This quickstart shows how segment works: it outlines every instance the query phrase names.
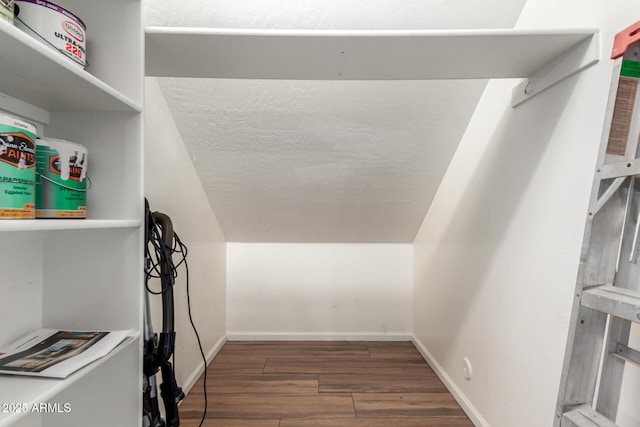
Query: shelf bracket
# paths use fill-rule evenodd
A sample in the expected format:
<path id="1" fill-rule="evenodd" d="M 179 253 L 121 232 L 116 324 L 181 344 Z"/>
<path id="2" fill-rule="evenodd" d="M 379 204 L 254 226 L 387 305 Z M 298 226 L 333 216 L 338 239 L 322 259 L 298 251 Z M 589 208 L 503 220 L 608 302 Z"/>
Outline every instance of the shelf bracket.
<path id="1" fill-rule="evenodd" d="M 565 79 L 593 65 L 599 61 L 599 34 L 595 33 L 540 69 L 524 80 L 513 89 L 512 96 L 512 107 L 515 107 Z"/>

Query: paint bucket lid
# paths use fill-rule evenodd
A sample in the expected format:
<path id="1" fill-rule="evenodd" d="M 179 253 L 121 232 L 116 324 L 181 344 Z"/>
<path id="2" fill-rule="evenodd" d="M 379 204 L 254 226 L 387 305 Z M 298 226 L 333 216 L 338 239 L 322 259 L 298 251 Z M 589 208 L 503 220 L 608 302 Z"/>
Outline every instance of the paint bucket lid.
<path id="1" fill-rule="evenodd" d="M 19 3 L 21 2 L 26 3 L 31 3 L 36 5 L 41 6 L 59 13 L 72 19 L 82 26 L 86 32 L 86 26 L 82 20 L 73 13 L 54 3 L 42 0 L 15 0 L 15 3 Z M 15 16 L 19 16 L 19 6 L 16 4 L 15 7 Z"/>
<path id="2" fill-rule="evenodd" d="M 44 137 L 46 138 L 38 138 L 36 142 L 37 145 L 48 146 L 52 148 L 60 144 L 63 144 L 74 147 L 74 149 L 77 149 L 78 151 L 86 153 L 87 149 L 81 144 L 65 140 L 54 138 Z"/>
<path id="3" fill-rule="evenodd" d="M 33 135 L 34 139 L 36 132 L 36 126 L 28 122 L 13 116 L 0 112 L 0 125 L 12 126 L 26 131 Z"/>
<path id="4" fill-rule="evenodd" d="M 86 25 L 76 15 L 57 5 L 43 0 L 16 0 L 15 7 L 15 26 L 66 57 L 84 69 L 88 66 L 86 47 Z"/>

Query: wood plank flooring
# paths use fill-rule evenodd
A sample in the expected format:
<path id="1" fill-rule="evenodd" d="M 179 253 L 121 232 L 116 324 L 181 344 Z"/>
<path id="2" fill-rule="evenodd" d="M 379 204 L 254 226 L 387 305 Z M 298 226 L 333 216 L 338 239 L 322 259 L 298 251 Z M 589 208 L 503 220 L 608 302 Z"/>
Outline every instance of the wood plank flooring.
<path id="1" fill-rule="evenodd" d="M 207 389 L 209 403 L 207 417 L 203 425 L 207 427 L 380 427 L 394 426 L 411 427 L 474 427 L 471 422 L 415 348 L 411 342 L 227 342 L 208 368 Z M 180 406 L 181 426 L 194 427 L 199 425 L 204 404 L 202 377 Z"/>

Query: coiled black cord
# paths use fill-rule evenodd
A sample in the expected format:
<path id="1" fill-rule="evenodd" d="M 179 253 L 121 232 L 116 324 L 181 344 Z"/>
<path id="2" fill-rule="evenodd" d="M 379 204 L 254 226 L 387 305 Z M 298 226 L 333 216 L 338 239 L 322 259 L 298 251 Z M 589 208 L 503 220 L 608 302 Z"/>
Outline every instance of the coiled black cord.
<path id="1" fill-rule="evenodd" d="M 184 264 L 187 298 L 188 317 L 197 340 L 199 350 L 203 361 L 204 371 L 203 380 L 204 402 L 203 414 L 199 426 L 202 427 L 208 410 L 207 382 L 207 364 L 206 357 L 204 353 L 199 333 L 193 319 L 191 308 L 189 273 L 187 258 L 188 249 L 174 230 L 173 247 L 169 248 L 164 244 L 162 237 L 162 229 L 156 222 L 153 214 L 149 211 L 147 214 L 145 257 L 147 264 L 145 270 L 145 286 L 147 291 L 154 295 L 162 295 L 166 290 L 166 283 L 174 283 L 178 275 L 178 268 Z M 158 291 L 152 290 L 149 286 L 149 281 L 153 278 L 161 279 L 162 288 Z M 174 253 L 179 255 L 179 262 L 174 265 L 173 258 Z M 166 277 L 163 277 L 161 265 L 165 264 Z M 175 351 L 173 354 L 174 361 L 173 366 L 175 370 Z"/>

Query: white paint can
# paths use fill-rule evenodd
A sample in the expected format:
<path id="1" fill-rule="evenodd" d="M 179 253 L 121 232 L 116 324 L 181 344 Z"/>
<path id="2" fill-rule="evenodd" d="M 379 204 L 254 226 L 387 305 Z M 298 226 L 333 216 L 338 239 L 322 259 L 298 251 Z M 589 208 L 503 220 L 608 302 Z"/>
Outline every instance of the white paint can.
<path id="1" fill-rule="evenodd" d="M 36 163 L 38 179 L 36 185 L 35 200 L 36 218 L 86 218 L 86 204 L 88 152 L 86 148 L 79 144 L 63 140 L 49 138 L 37 139 L 36 148 Z"/>
<path id="2" fill-rule="evenodd" d="M 48 46 L 60 52 L 77 64 L 86 69 L 87 64 L 86 57 L 86 27 L 82 20 L 67 10 L 51 2 L 40 0 L 15 0 L 15 23 L 17 27 L 33 37 L 44 42 Z"/>
<path id="3" fill-rule="evenodd" d="M 0 0 L 0 18 L 10 23 L 14 23 L 14 0 Z"/>

